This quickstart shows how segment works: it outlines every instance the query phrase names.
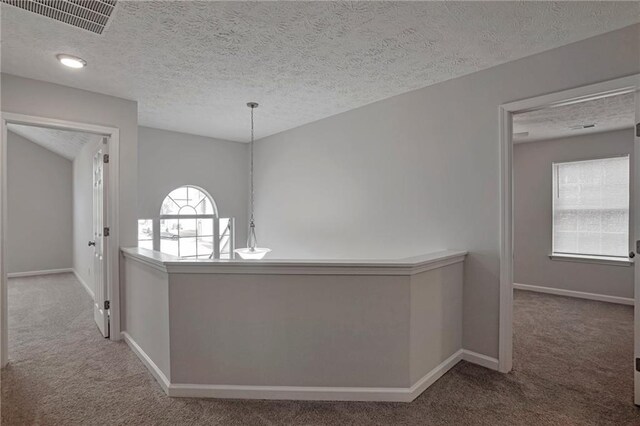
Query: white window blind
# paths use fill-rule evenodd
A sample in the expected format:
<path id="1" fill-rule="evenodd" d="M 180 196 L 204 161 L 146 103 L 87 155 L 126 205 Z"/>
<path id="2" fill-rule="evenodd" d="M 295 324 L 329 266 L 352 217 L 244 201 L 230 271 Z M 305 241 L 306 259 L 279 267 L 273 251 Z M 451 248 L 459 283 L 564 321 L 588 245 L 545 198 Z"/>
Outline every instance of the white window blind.
<path id="1" fill-rule="evenodd" d="M 629 249 L 629 156 L 621 157 L 553 164 L 553 253 L 616 257 L 627 257 Z"/>

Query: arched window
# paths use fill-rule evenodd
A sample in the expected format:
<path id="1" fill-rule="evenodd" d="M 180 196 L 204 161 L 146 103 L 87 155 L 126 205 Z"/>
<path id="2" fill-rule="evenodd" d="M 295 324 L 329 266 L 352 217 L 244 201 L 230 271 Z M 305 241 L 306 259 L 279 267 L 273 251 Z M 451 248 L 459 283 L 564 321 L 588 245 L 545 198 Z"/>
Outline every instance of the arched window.
<path id="1" fill-rule="evenodd" d="M 172 191 L 163 201 L 160 213 L 160 251 L 184 258 L 212 258 L 214 253 L 214 225 L 217 218 L 217 210 L 211 197 L 202 189 L 192 186 L 183 186 Z"/>
<path id="2" fill-rule="evenodd" d="M 218 218 L 218 212 L 213 198 L 202 189 L 194 186 L 189 185 L 177 188 L 167 195 L 161 206 L 158 227 L 159 251 L 187 259 L 230 258 L 233 251 L 233 218 Z"/>
<path id="3" fill-rule="evenodd" d="M 191 185 L 186 185 L 171 191 L 165 198 L 162 203 L 159 216 L 151 219 L 138 219 L 138 247 L 159 251 L 186 259 L 232 259 L 235 247 L 234 224 L 234 218 L 219 218 L 217 207 L 213 199 L 204 189 Z"/>

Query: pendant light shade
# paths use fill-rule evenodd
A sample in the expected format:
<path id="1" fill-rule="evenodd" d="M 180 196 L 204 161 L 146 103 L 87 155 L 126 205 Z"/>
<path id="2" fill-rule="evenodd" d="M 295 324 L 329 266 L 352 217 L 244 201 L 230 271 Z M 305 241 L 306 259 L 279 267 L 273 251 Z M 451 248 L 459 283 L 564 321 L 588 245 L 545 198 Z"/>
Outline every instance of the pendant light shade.
<path id="1" fill-rule="evenodd" d="M 253 260 L 258 260 L 263 258 L 272 249 L 257 247 L 257 241 L 255 232 L 254 211 L 254 185 L 253 174 L 254 152 L 254 110 L 258 107 L 258 103 L 250 102 L 246 104 L 251 110 L 251 133 L 250 156 L 250 217 L 247 240 L 247 247 L 234 250 L 242 259 Z"/>

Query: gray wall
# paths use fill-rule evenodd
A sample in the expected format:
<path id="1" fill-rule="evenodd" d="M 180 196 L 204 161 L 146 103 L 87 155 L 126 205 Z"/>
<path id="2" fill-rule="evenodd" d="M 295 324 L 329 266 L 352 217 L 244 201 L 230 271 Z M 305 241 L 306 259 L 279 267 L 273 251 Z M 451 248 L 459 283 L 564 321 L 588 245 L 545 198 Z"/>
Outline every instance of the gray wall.
<path id="1" fill-rule="evenodd" d="M 634 292 L 634 272 L 632 267 L 557 261 L 549 260 L 552 241 L 552 163 L 608 157 L 633 153 L 634 136 L 632 129 L 537 142 L 515 144 L 514 152 L 514 281 L 518 283 L 622 297 L 633 298 Z"/>
<path id="2" fill-rule="evenodd" d="M 73 242 L 73 268 L 88 287 L 95 293 L 95 285 L 93 276 L 94 262 L 94 249 L 88 246 L 88 241 L 93 240 L 93 156 L 97 147 L 97 143 L 87 143 L 77 155 L 73 162 Z"/>
<path id="3" fill-rule="evenodd" d="M 7 273 L 72 268 L 72 162 L 12 132 L 8 132 L 7 155 L 8 224 L 7 241 Z"/>
<path id="4" fill-rule="evenodd" d="M 127 302 L 123 308 L 123 316 L 122 327 L 154 362 L 167 378 L 171 379 L 170 362 L 170 356 L 169 321 L 170 317 L 169 306 L 169 278 L 167 274 L 152 267 L 150 267 L 123 257 L 122 266 L 122 275 L 126 283 L 124 290 L 125 298 Z"/>
<path id="5" fill-rule="evenodd" d="M 259 243 L 274 249 L 271 258 L 400 257 L 447 248 L 467 249 L 470 253 L 465 263 L 463 346 L 467 349 L 493 357 L 498 355 L 499 301 L 499 135 L 498 108 L 500 104 L 624 76 L 640 72 L 640 24 L 378 102 L 260 140 L 256 145 L 256 208 Z"/>
<path id="6" fill-rule="evenodd" d="M 206 190 L 214 199 L 219 210 L 220 217 L 236 217 L 236 241 L 239 247 L 245 245 L 248 202 L 248 177 L 249 145 L 164 130 L 139 127 L 139 218 L 144 219 L 158 217 L 162 201 L 175 188 L 188 184 L 199 186 Z"/>

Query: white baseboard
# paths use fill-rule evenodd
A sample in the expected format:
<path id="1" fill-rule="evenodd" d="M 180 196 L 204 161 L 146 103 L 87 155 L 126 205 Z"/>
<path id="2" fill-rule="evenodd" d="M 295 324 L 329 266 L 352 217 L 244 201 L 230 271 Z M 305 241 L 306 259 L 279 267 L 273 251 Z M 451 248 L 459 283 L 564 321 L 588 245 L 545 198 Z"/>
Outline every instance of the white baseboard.
<path id="1" fill-rule="evenodd" d="M 82 285 L 89 295 L 91 296 L 92 300 L 95 300 L 95 295 L 93 291 L 83 279 L 77 272 L 74 268 L 72 271 L 77 279 Z"/>
<path id="2" fill-rule="evenodd" d="M 277 386 L 221 385 L 195 384 L 172 384 L 157 366 L 126 332 L 122 332 L 125 341 L 156 379 L 169 397 L 177 397 L 239 399 L 301 400 L 332 401 L 375 401 L 398 402 L 411 402 L 460 361 L 463 357 L 463 349 L 456 352 L 424 376 L 412 386 L 407 388 L 342 387 Z"/>
<path id="3" fill-rule="evenodd" d="M 467 350 L 463 350 L 462 359 L 468 362 L 479 365 L 492 370 L 498 371 L 498 367 L 499 363 L 498 359 L 487 356 L 482 354 Z"/>
<path id="4" fill-rule="evenodd" d="M 462 359 L 462 350 L 459 350 L 424 376 L 409 388 L 373 387 L 323 387 L 279 386 L 254 386 L 220 385 L 170 384 L 168 395 L 174 397 L 225 398 L 242 399 L 300 400 L 331 401 L 375 401 L 398 402 L 411 402 L 454 366 Z"/>
<path id="5" fill-rule="evenodd" d="M 164 392 L 168 394 L 168 390 L 170 383 L 168 379 L 165 375 L 154 362 L 143 350 L 132 338 L 127 332 L 123 331 L 121 333 L 125 341 L 130 348 L 138 357 L 151 373 L 158 382 L 164 391 Z"/>
<path id="6" fill-rule="evenodd" d="M 47 270 L 29 271 L 12 273 L 8 273 L 6 277 L 10 278 L 26 277 L 35 276 L 55 274 L 68 273 L 73 272 L 72 268 L 62 268 L 60 269 L 51 269 Z"/>
<path id="7" fill-rule="evenodd" d="M 512 288 L 516 289 L 557 295 L 592 300 L 629 305 L 634 305 L 634 299 L 600 294 L 568 290 L 526 284 L 514 283 Z"/>
<path id="8" fill-rule="evenodd" d="M 463 359 L 464 350 L 460 349 L 424 376 L 410 388 L 410 392 L 411 398 L 407 402 L 411 402 L 421 394 L 447 372 Z"/>

